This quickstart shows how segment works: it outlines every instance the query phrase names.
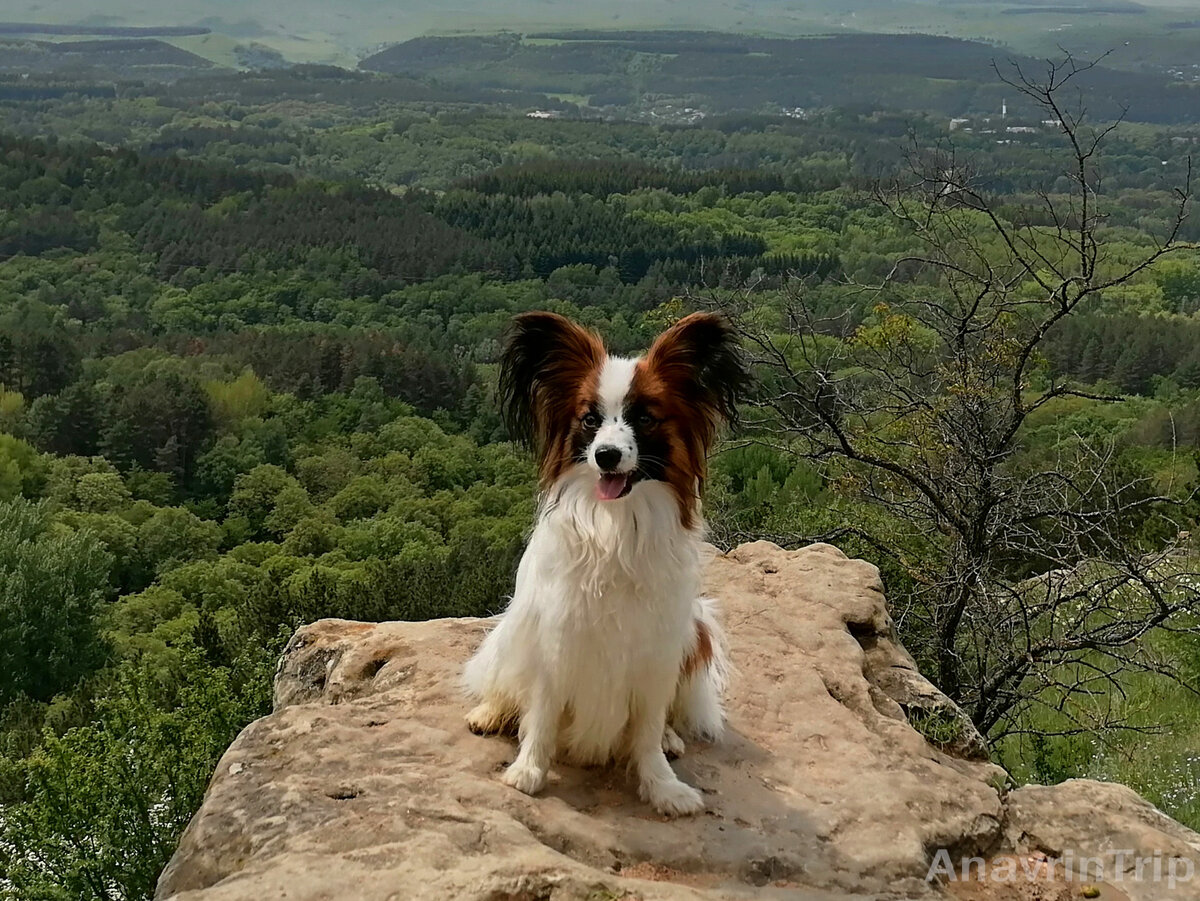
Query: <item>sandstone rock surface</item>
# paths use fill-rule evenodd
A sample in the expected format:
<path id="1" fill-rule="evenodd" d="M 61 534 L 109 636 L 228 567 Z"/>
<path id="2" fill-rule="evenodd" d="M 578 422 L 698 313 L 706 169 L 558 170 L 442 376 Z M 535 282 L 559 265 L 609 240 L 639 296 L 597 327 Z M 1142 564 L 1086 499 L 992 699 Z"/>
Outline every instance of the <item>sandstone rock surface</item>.
<path id="1" fill-rule="evenodd" d="M 667 821 L 642 804 L 623 770 L 556 767 L 546 792 L 533 799 L 506 787 L 496 777 L 515 752 L 511 739 L 473 736 L 462 722 L 469 703 L 459 694 L 457 673 L 488 627 L 487 619 L 372 624 L 325 620 L 299 630 L 285 652 L 276 676 L 275 713 L 246 727 L 219 764 L 204 802 L 159 882 L 157 898 L 190 901 L 481 899 L 686 899 L 756 897 L 802 899 L 1080 897 L 1078 884 L 1000 887 L 927 882 L 930 863 L 943 848 L 952 860 L 1000 855 L 1099 854 L 1117 847 L 1200 859 L 1200 837 L 1167 818 L 1126 788 L 1083 782 L 1005 792 L 1005 773 L 985 759 L 979 737 L 962 714 L 923 677 L 895 638 L 876 569 L 823 544 L 789 552 L 761 541 L 711 559 L 707 590 L 722 602 L 736 675 L 728 699 L 731 729 L 722 744 L 691 746 L 675 766 L 684 778 L 704 791 L 709 810 L 698 817 Z M 1130 876 L 1118 886 L 1102 886 L 1102 899 L 1200 899 L 1200 878 L 1172 889 Z"/>

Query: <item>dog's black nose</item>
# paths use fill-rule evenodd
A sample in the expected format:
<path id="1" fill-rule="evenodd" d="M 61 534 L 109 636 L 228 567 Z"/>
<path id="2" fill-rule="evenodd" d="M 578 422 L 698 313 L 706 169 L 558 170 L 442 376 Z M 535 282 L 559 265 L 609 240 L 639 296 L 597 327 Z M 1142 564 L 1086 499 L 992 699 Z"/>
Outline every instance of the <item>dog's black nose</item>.
<path id="1" fill-rule="evenodd" d="M 620 462 L 622 457 L 622 453 L 620 449 L 614 446 L 608 445 L 597 447 L 594 454 L 597 465 L 602 469 L 606 471 L 614 469 Z"/>

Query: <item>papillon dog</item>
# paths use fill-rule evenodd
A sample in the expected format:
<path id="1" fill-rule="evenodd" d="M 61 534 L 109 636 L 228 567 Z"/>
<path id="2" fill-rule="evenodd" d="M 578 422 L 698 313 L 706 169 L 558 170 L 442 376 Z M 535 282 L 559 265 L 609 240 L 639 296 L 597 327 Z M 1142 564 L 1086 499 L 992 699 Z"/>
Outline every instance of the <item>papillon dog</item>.
<path id="1" fill-rule="evenodd" d="M 537 452 L 542 494 L 535 525 L 519 567 L 511 603 L 464 670 L 465 688 L 479 703 L 467 716 L 469 728 L 481 734 L 519 730 L 519 753 L 503 775 L 503 782 L 530 795 L 543 789 L 554 756 L 582 766 L 626 759 L 637 774 L 640 797 L 666 816 L 689 814 L 704 809 L 702 795 L 677 777 L 666 757 L 684 752 L 682 736 L 713 741 L 725 728 L 722 696 L 727 676 L 726 654 L 713 600 L 700 597 L 703 529 L 699 498 L 709 450 L 722 423 L 732 421 L 748 374 L 733 328 L 722 316 L 705 313 L 690 314 L 662 334 L 643 357 L 610 356 L 598 335 L 554 313 L 530 312 L 516 317 L 500 365 L 500 399 L 510 433 Z"/>

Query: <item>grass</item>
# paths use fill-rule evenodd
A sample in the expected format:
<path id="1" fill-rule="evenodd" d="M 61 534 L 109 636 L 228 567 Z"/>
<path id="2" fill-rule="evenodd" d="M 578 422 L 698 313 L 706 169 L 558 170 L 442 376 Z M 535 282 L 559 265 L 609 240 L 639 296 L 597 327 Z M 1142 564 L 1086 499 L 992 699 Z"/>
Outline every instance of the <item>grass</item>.
<path id="1" fill-rule="evenodd" d="M 1107 699 L 1116 705 L 1116 713 L 1138 731 L 1118 732 L 1104 737 L 1094 733 L 1063 737 L 1027 736 L 1003 741 L 998 748 L 999 762 L 1008 768 L 1018 782 L 1054 783 L 1073 776 L 1127 784 L 1172 817 L 1194 829 L 1200 829 L 1200 698 L 1186 686 L 1146 674 L 1131 674 L 1122 680 L 1123 697 L 1115 693 Z M 1193 636 L 1157 635 L 1152 638 L 1155 654 L 1174 663 L 1193 686 L 1200 671 L 1200 640 Z M 1063 717 L 1044 712 L 1026 717 L 1021 726 L 1047 735 L 1069 725 Z"/>
<path id="2" fill-rule="evenodd" d="M 220 67 L 239 68 L 239 63 L 234 52 L 235 47 L 249 42 L 230 37 L 226 35 L 213 33 L 215 34 L 164 38 L 165 41 L 180 49 L 190 52 L 209 60 Z"/>
<path id="3" fill-rule="evenodd" d="M 963 726 L 956 713 L 948 709 L 943 708 L 929 711 L 909 710 L 908 715 L 909 724 L 931 744 L 939 748 L 945 748 L 955 744 L 963 738 Z"/>
<path id="4" fill-rule="evenodd" d="M 1200 829 L 1200 704 L 1195 694 L 1180 685 L 1138 677 L 1128 699 L 1135 723 L 1160 729 L 1156 734 L 1132 735 L 1102 751 L 1084 767 L 1084 775 L 1103 780 L 1122 782 L 1137 790 L 1169 815 L 1195 829 Z"/>
<path id="5" fill-rule="evenodd" d="M 589 95 L 573 93 L 561 93 L 547 92 L 545 96 L 565 102 L 577 104 L 587 104 L 589 101 Z"/>

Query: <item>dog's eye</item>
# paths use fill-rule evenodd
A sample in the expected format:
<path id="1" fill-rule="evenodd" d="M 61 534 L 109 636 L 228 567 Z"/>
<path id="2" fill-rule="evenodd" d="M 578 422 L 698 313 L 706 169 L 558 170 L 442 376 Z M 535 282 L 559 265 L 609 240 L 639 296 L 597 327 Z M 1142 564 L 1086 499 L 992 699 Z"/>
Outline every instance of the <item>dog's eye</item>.
<path id="1" fill-rule="evenodd" d="M 601 418 L 596 412 L 587 412 L 582 418 L 581 422 L 584 427 L 590 429 L 597 429 L 601 424 Z"/>
<path id="2" fill-rule="evenodd" d="M 642 412 L 636 418 L 636 423 L 639 427 L 648 428 L 656 424 L 657 420 L 653 416 L 648 413 Z"/>

